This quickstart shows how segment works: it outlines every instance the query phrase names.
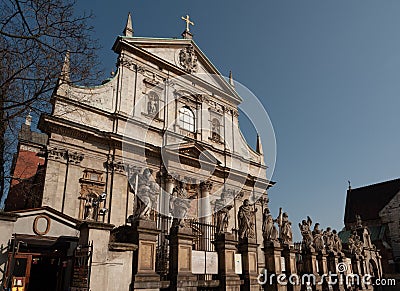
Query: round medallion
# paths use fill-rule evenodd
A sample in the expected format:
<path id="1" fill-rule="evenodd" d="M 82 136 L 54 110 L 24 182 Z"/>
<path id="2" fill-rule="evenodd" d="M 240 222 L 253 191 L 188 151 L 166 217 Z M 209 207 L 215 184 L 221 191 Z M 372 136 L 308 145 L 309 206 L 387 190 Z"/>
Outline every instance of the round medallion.
<path id="1" fill-rule="evenodd" d="M 33 225 L 33 230 L 35 234 L 42 236 L 47 234 L 50 230 L 51 223 L 51 219 L 48 216 L 44 215 L 38 215 L 35 219 Z"/>

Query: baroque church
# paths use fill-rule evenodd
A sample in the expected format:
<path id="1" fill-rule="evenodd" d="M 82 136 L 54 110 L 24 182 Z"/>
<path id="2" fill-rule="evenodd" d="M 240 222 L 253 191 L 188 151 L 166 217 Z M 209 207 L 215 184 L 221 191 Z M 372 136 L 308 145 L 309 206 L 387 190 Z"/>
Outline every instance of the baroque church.
<path id="1" fill-rule="evenodd" d="M 0 214 L 0 283 L 7 290 L 94 290 L 351 290 L 355 288 L 373 290 L 372 286 L 359 282 L 338 282 L 330 285 L 323 275 L 370 274 L 374 278 L 382 277 L 382 269 L 378 250 L 371 243 L 368 229 L 360 222 L 355 225 L 351 238 L 344 245 L 336 232 L 311 230 L 311 219 L 300 225 L 303 236 L 303 242 L 294 243 L 288 214 L 281 211 L 277 219 L 273 218 L 268 207 L 268 189 L 275 184 L 268 179 L 263 149 L 258 137 L 255 151 L 248 145 L 239 129 L 238 107 L 242 100 L 236 91 L 232 76 L 226 81 L 193 40 L 189 16 L 185 16 L 186 28 L 180 39 L 136 37 L 129 14 L 123 35 L 117 37 L 112 49 L 118 56 L 116 73 L 97 87 L 82 87 L 71 84 L 68 54 L 65 59 L 57 88 L 52 97 L 52 112 L 41 116 L 38 127 L 43 133 L 32 132 L 30 115 L 22 126 L 13 171 L 16 182 L 11 187 L 4 212 Z M 313 274 L 322 284 L 280 284 L 274 275 Z M 336 270 L 339 263 L 346 264 L 346 270 Z M 271 281 L 262 283 L 261 277 Z"/>

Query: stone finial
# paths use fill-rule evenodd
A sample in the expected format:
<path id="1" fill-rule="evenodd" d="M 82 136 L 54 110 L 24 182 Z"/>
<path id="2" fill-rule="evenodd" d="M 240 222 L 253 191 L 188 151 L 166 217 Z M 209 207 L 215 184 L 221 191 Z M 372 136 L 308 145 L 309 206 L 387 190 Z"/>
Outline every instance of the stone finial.
<path id="1" fill-rule="evenodd" d="M 232 71 L 230 71 L 229 76 L 229 83 L 234 89 L 235 85 L 234 83 Z"/>
<path id="2" fill-rule="evenodd" d="M 70 82 L 70 53 L 68 50 L 65 55 L 64 62 L 62 67 L 60 79 L 65 82 Z"/>
<path id="3" fill-rule="evenodd" d="M 257 139 L 256 148 L 256 152 L 262 155 L 263 155 L 263 151 L 261 139 L 259 135 L 257 133 Z"/>
<path id="4" fill-rule="evenodd" d="M 132 37 L 134 36 L 134 32 L 132 24 L 132 19 L 131 14 L 129 11 L 128 16 L 125 28 L 124 27 L 123 35 L 128 37 Z"/>
<path id="5" fill-rule="evenodd" d="M 32 123 L 32 117 L 30 113 L 32 112 L 30 110 L 28 114 L 26 117 L 25 124 L 30 127 Z"/>

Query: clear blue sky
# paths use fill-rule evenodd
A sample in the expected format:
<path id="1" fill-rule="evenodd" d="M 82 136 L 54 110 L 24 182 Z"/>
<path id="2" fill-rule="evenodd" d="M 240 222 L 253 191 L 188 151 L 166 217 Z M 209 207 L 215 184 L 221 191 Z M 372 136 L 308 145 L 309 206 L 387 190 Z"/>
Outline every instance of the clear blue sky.
<path id="1" fill-rule="evenodd" d="M 276 214 L 280 206 L 288 212 L 298 236 L 297 223 L 307 215 L 325 227 L 342 228 L 347 184 L 347 179 L 356 187 L 398 177 L 400 173 L 400 136 L 398 130 L 400 122 L 400 16 L 400 0 L 322 0 L 207 1 L 153 1 L 87 1 L 79 0 L 79 9 L 95 12 L 96 18 L 93 24 L 102 47 L 99 51 L 105 71 L 110 72 L 115 69 L 116 55 L 110 50 L 113 42 L 123 29 L 128 11 L 133 12 L 133 23 L 136 36 L 162 37 L 179 37 L 185 27 L 181 17 L 189 13 L 196 25 L 192 30 L 196 42 L 223 74 L 233 71 L 235 79 L 249 88 L 258 96 L 267 110 L 274 126 L 277 140 L 277 161 L 273 179 L 278 183 L 269 191 L 271 211 Z"/>

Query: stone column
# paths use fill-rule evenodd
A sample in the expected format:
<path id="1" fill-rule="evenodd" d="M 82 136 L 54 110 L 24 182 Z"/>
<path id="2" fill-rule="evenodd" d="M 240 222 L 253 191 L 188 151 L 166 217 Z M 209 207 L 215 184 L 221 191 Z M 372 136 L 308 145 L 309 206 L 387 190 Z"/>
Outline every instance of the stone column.
<path id="1" fill-rule="evenodd" d="M 138 245 L 138 249 L 133 256 L 133 272 L 131 290 L 145 289 L 148 290 L 157 290 L 161 287 L 160 277 L 155 270 L 156 259 L 157 237 L 160 232 L 157 228 L 155 221 L 139 219 L 133 222 L 134 238 L 134 243 Z"/>
<path id="2" fill-rule="evenodd" d="M 170 233 L 170 237 L 169 270 L 170 286 L 170 290 L 175 291 L 197 291 L 197 277 L 192 274 L 192 248 L 194 236 L 193 236 L 191 228 L 183 227 L 172 227 Z"/>
<path id="3" fill-rule="evenodd" d="M 169 213 L 169 207 L 170 195 L 172 194 L 175 184 L 175 180 L 171 175 L 167 174 L 165 174 L 164 177 L 165 188 L 162 192 L 162 200 L 160 200 L 161 206 L 161 213 L 164 215 L 168 215 Z"/>
<path id="4" fill-rule="evenodd" d="M 297 276 L 298 274 L 296 262 L 296 257 L 297 251 L 289 246 L 285 244 L 282 253 L 283 258 L 284 256 L 285 262 L 285 267 L 287 276 Z M 300 280 L 298 282 L 294 281 L 291 281 L 295 283 L 294 285 L 290 282 L 288 282 L 287 289 L 289 291 L 300 291 L 301 287 L 301 277 L 296 277 Z"/>
<path id="5" fill-rule="evenodd" d="M 267 241 L 264 238 L 264 247 L 263 249 L 265 257 L 265 266 L 268 276 L 263 280 L 266 280 L 266 284 L 264 286 L 264 290 L 269 291 L 286 291 L 287 289 L 285 285 L 277 283 L 277 277 L 283 274 L 282 266 L 282 262 L 281 260 L 283 248 L 279 242 Z M 284 280 L 279 280 L 282 281 Z"/>
<path id="6" fill-rule="evenodd" d="M 212 211 L 210 201 L 210 192 L 212 189 L 212 183 L 208 181 L 200 183 L 201 196 L 199 200 L 199 206 L 198 204 L 199 209 L 198 213 L 200 218 L 201 223 L 211 224 L 212 222 Z"/>
<path id="7" fill-rule="evenodd" d="M 240 286 L 242 282 L 239 275 L 235 273 L 235 262 L 236 246 L 238 242 L 235 239 L 233 234 L 229 233 L 224 233 L 217 235 L 214 242 L 215 248 L 218 254 L 218 278 L 220 282 L 219 290 L 238 291 L 240 290 Z"/>
<path id="8" fill-rule="evenodd" d="M 240 240 L 238 245 L 238 249 L 242 256 L 242 273 L 241 278 L 244 282 L 241 289 L 243 291 L 255 291 L 260 289 L 260 285 L 257 280 L 258 276 L 258 268 L 257 251 L 258 245 L 255 239 L 247 238 L 243 238 L 245 239 Z"/>

